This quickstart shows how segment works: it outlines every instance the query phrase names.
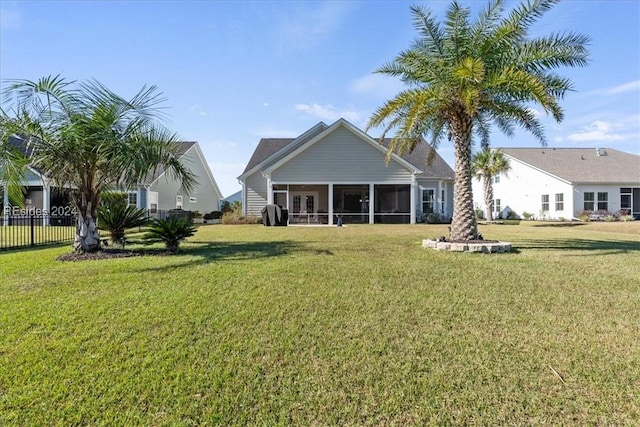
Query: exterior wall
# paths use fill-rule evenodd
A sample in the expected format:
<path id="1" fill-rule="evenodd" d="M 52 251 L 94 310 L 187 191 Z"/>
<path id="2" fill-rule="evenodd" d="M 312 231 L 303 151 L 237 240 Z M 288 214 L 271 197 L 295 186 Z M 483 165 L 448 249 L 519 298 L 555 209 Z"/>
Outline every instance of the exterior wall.
<path id="1" fill-rule="evenodd" d="M 199 156 L 197 150 L 197 146 L 193 146 L 183 155 L 181 159 L 184 163 L 194 174 L 198 182 L 193 190 L 189 194 L 181 190 L 181 183 L 175 180 L 169 179 L 169 175 L 165 174 L 161 176 L 150 186 L 149 190 L 158 192 L 158 210 L 170 210 L 176 208 L 176 196 L 182 196 L 182 206 L 183 210 L 194 211 L 198 211 L 204 214 L 219 209 L 221 196 L 211 180 L 208 167 Z M 195 201 L 191 201 L 190 198 L 195 198 Z"/>
<path id="2" fill-rule="evenodd" d="M 436 193 L 436 202 L 437 206 L 442 206 L 444 210 L 443 214 L 447 217 L 452 217 L 453 213 L 453 182 L 422 179 L 417 179 L 416 194 L 415 193 L 416 212 L 419 218 L 423 211 L 422 198 L 422 189 L 434 189 Z M 444 199 L 443 201 L 440 192 L 439 194 L 439 189 L 444 191 Z"/>
<path id="3" fill-rule="evenodd" d="M 623 187 L 638 188 L 638 184 L 613 184 L 609 185 L 576 185 L 575 190 L 574 204 L 573 205 L 574 212 L 578 212 L 584 210 L 584 192 L 593 192 L 595 199 L 595 210 L 598 210 L 597 204 L 598 202 L 597 197 L 597 193 L 602 192 L 608 193 L 608 211 L 612 213 L 616 213 L 621 210 L 620 201 L 620 188 Z M 639 207 L 634 206 L 634 211 L 640 211 Z"/>
<path id="4" fill-rule="evenodd" d="M 410 171 L 395 161 L 385 164 L 385 154 L 345 128 L 340 127 L 328 135 L 320 142 L 316 143 L 273 171 L 271 175 L 273 183 L 310 183 L 314 182 L 323 183 L 331 182 L 336 183 L 383 183 L 388 184 L 411 183 L 412 175 Z"/>
<path id="5" fill-rule="evenodd" d="M 261 215 L 261 210 L 267 203 L 267 180 L 259 171 L 246 178 L 245 182 L 244 193 L 243 208 L 245 215 Z"/>
<path id="6" fill-rule="evenodd" d="M 516 159 L 510 158 L 511 168 L 507 174 L 500 174 L 500 182 L 493 184 L 494 194 L 494 199 L 500 199 L 501 217 L 506 216 L 510 210 L 515 212 L 520 218 L 526 212 L 534 214 L 537 219 L 555 219 L 564 218 L 569 219 L 575 217 L 574 204 L 574 190 L 571 184 L 532 168 Z M 485 208 L 483 187 L 482 182 L 474 178 L 473 185 L 474 207 L 484 212 Z M 564 210 L 555 210 L 555 194 L 563 194 Z M 549 195 L 549 208 L 547 212 L 542 212 L 542 195 Z"/>

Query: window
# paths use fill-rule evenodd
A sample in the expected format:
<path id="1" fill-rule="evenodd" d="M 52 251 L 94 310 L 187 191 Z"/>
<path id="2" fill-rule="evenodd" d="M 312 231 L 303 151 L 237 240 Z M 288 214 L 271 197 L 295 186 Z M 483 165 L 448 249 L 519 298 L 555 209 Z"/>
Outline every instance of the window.
<path id="1" fill-rule="evenodd" d="M 491 181 L 493 184 L 501 182 L 500 181 L 500 175 L 499 173 L 495 175 L 492 175 L 491 177 Z"/>
<path id="2" fill-rule="evenodd" d="M 197 198 L 195 197 L 190 197 L 190 203 L 197 203 Z"/>
<path id="3" fill-rule="evenodd" d="M 621 210 L 628 210 L 630 213 L 632 206 L 631 202 L 632 198 L 632 188 L 620 188 L 620 206 Z"/>
<path id="4" fill-rule="evenodd" d="M 501 207 L 501 200 L 499 199 L 494 199 L 494 204 L 493 202 L 495 215 L 497 217 L 499 217 L 502 210 Z"/>
<path id="5" fill-rule="evenodd" d="M 135 192 L 129 192 L 128 194 L 127 201 L 128 205 L 133 206 L 137 206 L 137 193 Z"/>
<path id="6" fill-rule="evenodd" d="M 555 210 L 558 211 L 563 211 L 564 209 L 564 194 L 562 193 L 556 193 L 555 196 Z"/>
<path id="7" fill-rule="evenodd" d="M 549 211 L 549 195 L 547 194 L 541 196 L 541 210 L 544 212 Z"/>
<path id="8" fill-rule="evenodd" d="M 608 193 L 606 192 L 598 192 L 598 201 L 597 206 L 598 210 L 602 210 L 607 211 L 608 209 Z"/>
<path id="9" fill-rule="evenodd" d="M 583 206 L 584 210 L 593 211 L 595 210 L 595 203 L 594 192 L 585 192 L 584 195 L 584 202 Z"/>
<path id="10" fill-rule="evenodd" d="M 183 199 L 181 195 L 177 195 L 176 198 L 176 209 L 182 209 L 183 207 Z"/>
<path id="11" fill-rule="evenodd" d="M 435 189 L 423 189 L 422 192 L 422 210 L 424 214 L 433 213 L 435 206 Z"/>

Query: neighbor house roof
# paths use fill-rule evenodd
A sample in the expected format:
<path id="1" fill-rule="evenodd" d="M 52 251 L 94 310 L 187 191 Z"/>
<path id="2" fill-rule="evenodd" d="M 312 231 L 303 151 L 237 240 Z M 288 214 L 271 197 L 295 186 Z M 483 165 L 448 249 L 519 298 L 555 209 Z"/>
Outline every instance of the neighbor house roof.
<path id="1" fill-rule="evenodd" d="M 425 142 L 417 146 L 412 152 L 398 155 L 403 159 L 419 170 L 424 172 L 420 176 L 425 178 L 454 179 L 454 173 L 450 166 L 436 153 L 431 164 L 427 165 L 426 160 L 430 148 Z M 288 153 L 293 151 L 293 145 L 298 145 L 299 138 L 262 138 L 259 142 L 246 167 L 242 175 L 244 175 L 262 163 L 271 163 L 266 161 L 270 158 L 274 160 L 284 157 Z M 328 126 L 321 122 L 317 126 L 319 131 L 325 130 Z M 383 147 L 387 147 L 391 141 L 391 138 L 385 138 L 382 143 Z M 317 134 L 319 132 L 314 132 L 313 135 Z"/>
<path id="2" fill-rule="evenodd" d="M 195 141 L 181 141 L 177 142 L 178 147 L 177 152 L 179 159 L 190 149 L 198 143 Z M 164 174 L 165 170 L 161 165 L 153 172 L 146 176 L 144 180 L 143 184 L 151 184 Z"/>
<path id="3" fill-rule="evenodd" d="M 609 148 L 545 148 L 501 148 L 504 154 L 531 166 L 572 183 L 596 184 L 611 183 L 640 183 L 640 156 Z"/>

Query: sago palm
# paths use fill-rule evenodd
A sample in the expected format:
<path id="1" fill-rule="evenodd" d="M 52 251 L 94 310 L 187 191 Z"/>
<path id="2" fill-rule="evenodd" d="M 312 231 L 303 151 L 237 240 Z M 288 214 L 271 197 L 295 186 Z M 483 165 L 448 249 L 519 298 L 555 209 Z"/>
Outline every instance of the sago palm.
<path id="1" fill-rule="evenodd" d="M 495 150 L 485 147 L 473 156 L 471 166 L 473 175 L 480 181 L 482 181 L 486 215 L 487 221 L 493 221 L 493 208 L 494 202 L 492 178 L 501 173 L 507 172 L 510 168 L 509 162 L 500 149 Z"/>
<path id="2" fill-rule="evenodd" d="M 74 249 L 85 251 L 94 251 L 100 249 L 100 240 L 95 220 L 103 191 L 115 187 L 136 187 L 150 174 L 159 168 L 181 181 L 186 192 L 193 187 L 196 178 L 180 160 L 178 152 L 177 136 L 157 122 L 162 116 L 159 107 L 164 100 L 156 87 L 144 87 L 130 100 L 124 99 L 96 81 L 76 83 L 57 76 L 33 81 L 23 80 L 11 81 L 3 93 L 3 104 L 11 103 L 11 107 L 2 109 L 3 134 L 16 134 L 25 139 L 30 163 L 60 186 L 72 188 L 71 201 L 78 214 Z"/>
<path id="3" fill-rule="evenodd" d="M 488 4 L 475 21 L 470 22 L 470 11 L 455 2 L 451 4 L 442 23 L 437 21 L 431 11 L 417 6 L 412 7 L 413 23 L 420 36 L 410 48 L 402 52 L 392 61 L 382 66 L 376 72 L 400 78 L 408 87 L 376 110 L 369 120 L 367 129 L 383 126 L 383 137 L 390 131 L 396 132 L 388 150 L 410 151 L 425 138 L 434 151 L 445 137 L 453 143 L 455 162 L 455 183 L 454 206 L 450 238 L 454 240 L 469 240 L 477 238 L 477 224 L 473 207 L 471 161 L 473 135 L 479 137 L 482 145 L 488 146 L 490 126 L 494 125 L 511 137 L 516 126 L 526 129 L 544 144 L 543 126 L 531 106 L 537 105 L 559 122 L 564 116 L 558 101 L 573 87 L 571 81 L 555 74 L 553 70 L 563 66 L 586 66 L 588 54 L 586 47 L 588 37 L 567 32 L 556 33 L 542 37 L 530 37 L 528 31 L 558 0 L 533 0 L 519 5 L 506 14 L 501 0 L 495 0 Z"/>

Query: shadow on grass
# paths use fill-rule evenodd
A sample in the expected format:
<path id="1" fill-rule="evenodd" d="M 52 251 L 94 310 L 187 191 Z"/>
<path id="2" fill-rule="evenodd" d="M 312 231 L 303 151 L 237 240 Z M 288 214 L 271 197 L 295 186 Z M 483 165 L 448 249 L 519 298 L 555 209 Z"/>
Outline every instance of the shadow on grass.
<path id="1" fill-rule="evenodd" d="M 286 255 L 295 251 L 302 251 L 309 250 L 303 244 L 292 241 L 269 241 L 267 242 L 215 242 L 201 243 L 195 242 L 180 248 L 179 254 L 171 255 L 168 259 L 176 260 L 169 265 L 144 269 L 158 271 L 179 268 L 221 261 L 232 261 L 253 260 L 281 256 Z M 185 260 L 185 255 L 191 258 Z"/>
<path id="2" fill-rule="evenodd" d="M 564 227 L 562 228 L 570 227 L 574 227 L 586 225 L 586 223 L 580 222 L 560 222 L 556 223 L 533 224 L 532 227 Z"/>
<path id="3" fill-rule="evenodd" d="M 640 252 L 640 242 L 622 241 L 608 241 L 598 240 L 576 239 L 565 239 L 561 240 L 541 240 L 529 241 L 516 245 L 520 249 L 541 249 L 564 250 L 593 251 L 604 251 L 604 254 L 614 254 L 636 252 Z"/>

